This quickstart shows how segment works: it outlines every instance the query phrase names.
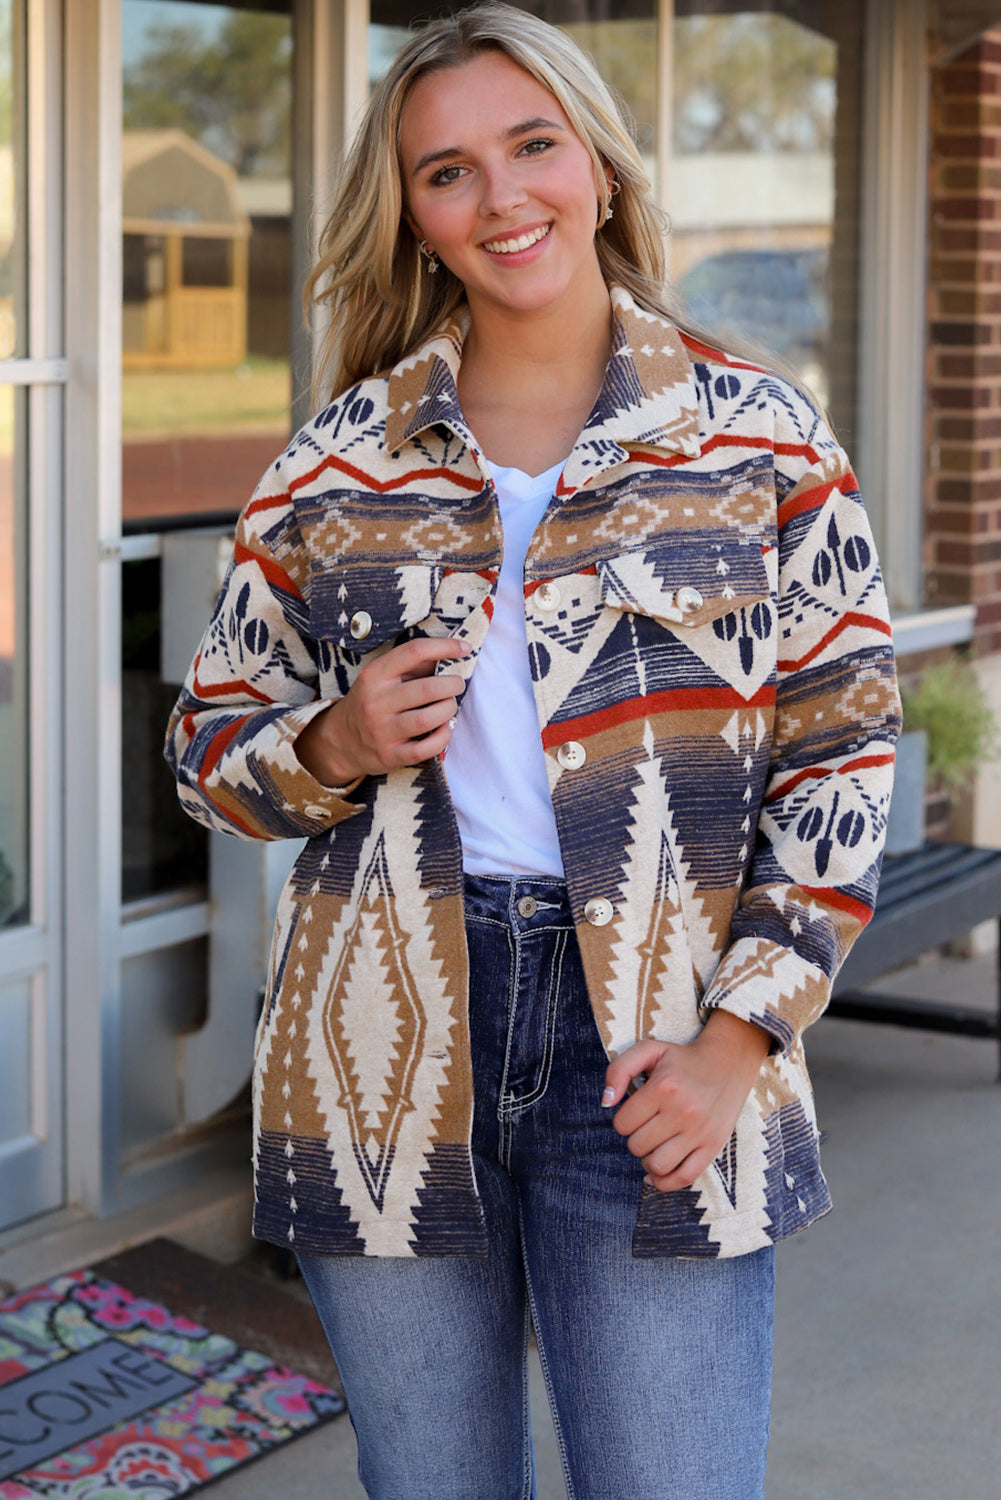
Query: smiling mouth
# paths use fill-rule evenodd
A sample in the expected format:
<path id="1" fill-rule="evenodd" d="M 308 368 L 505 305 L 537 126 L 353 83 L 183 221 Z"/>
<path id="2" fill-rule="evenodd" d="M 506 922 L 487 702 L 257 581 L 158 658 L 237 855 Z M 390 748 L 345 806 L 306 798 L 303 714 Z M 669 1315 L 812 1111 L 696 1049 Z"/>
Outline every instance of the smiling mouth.
<path id="1" fill-rule="evenodd" d="M 552 228 L 552 224 L 546 224 L 519 237 L 485 242 L 482 247 L 492 254 L 508 255 L 516 253 L 527 249 L 547 236 Z"/>

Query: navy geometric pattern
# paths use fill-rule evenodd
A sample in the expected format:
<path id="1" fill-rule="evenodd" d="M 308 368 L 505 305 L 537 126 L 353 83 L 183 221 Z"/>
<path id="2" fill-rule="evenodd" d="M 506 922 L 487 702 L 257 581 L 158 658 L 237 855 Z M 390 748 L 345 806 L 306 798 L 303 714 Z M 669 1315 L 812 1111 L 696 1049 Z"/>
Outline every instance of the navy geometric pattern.
<path id="1" fill-rule="evenodd" d="M 610 1056 L 644 1036 L 687 1042 L 717 1005 L 767 1029 L 774 1043 L 726 1150 L 688 1191 L 642 1196 L 634 1244 L 636 1255 L 737 1255 L 798 1231 L 829 1207 L 801 1035 L 827 1004 L 832 976 L 873 909 L 899 720 L 887 608 L 870 532 L 848 462 L 811 403 L 781 378 L 697 343 L 613 288 L 614 341 L 604 385 L 527 552 L 524 613 L 540 734 L 590 999 Z M 293 741 L 316 713 L 347 690 L 367 658 L 413 635 L 459 637 L 471 653 L 449 669 L 470 676 L 490 623 L 503 543 L 496 495 L 455 391 L 466 321 L 462 312 L 395 370 L 354 386 L 304 428 L 262 481 L 240 520 L 232 566 L 171 721 L 167 746 L 183 805 L 205 825 L 248 838 L 308 837 L 280 901 L 255 1063 L 257 1234 L 321 1253 L 401 1255 L 482 1254 L 484 1229 L 468 1150 L 472 1103 L 460 849 L 445 760 L 330 790 L 299 764 Z M 611 921 L 593 926 L 584 910 L 596 895 L 611 903 Z M 363 642 L 351 638 L 350 620 L 363 609 L 372 623 Z M 583 749 L 562 764 L 557 752 L 570 740 Z"/>

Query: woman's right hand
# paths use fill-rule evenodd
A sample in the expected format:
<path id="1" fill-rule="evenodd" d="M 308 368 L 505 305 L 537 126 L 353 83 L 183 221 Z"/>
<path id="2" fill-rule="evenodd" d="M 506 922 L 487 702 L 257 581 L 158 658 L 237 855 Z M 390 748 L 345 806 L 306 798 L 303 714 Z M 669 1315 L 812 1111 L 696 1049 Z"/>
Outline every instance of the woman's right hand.
<path id="1" fill-rule="evenodd" d="M 328 787 L 344 786 L 366 775 L 380 774 L 433 759 L 448 745 L 463 681 L 459 676 L 434 674 L 439 662 L 467 656 L 470 647 L 454 638 L 415 638 L 391 649 L 364 666 L 347 694 L 311 720 L 295 741 L 296 757 L 317 780 Z"/>

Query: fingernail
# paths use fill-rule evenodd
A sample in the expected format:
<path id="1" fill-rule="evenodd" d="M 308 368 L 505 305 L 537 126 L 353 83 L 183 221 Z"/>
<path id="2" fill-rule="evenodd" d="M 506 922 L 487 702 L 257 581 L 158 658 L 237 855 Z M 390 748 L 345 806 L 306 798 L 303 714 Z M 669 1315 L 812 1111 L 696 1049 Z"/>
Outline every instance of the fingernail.
<path id="1" fill-rule="evenodd" d="M 645 1175 L 643 1179 L 643 1184 L 649 1186 L 653 1186 L 653 1180 L 649 1175 Z"/>
<path id="2" fill-rule="evenodd" d="M 616 1096 L 614 1088 L 607 1086 L 602 1094 L 601 1103 L 602 1107 L 607 1107 L 614 1103 Z"/>
<path id="3" fill-rule="evenodd" d="M 454 730 L 457 721 L 455 717 L 452 717 L 448 722 L 448 726 L 450 730 Z"/>

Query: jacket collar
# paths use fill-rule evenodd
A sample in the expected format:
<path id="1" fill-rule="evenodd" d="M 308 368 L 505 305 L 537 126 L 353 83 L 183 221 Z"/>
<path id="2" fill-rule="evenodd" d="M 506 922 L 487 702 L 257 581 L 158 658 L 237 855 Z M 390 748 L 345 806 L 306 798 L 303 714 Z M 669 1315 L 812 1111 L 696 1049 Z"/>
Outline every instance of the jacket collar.
<path id="1" fill-rule="evenodd" d="M 700 454 L 698 398 L 691 358 L 677 329 L 665 317 L 641 310 L 622 287 L 611 288 L 613 315 L 612 349 L 601 391 L 565 467 L 559 493 L 573 491 L 594 476 L 625 461 L 630 443 L 656 447 L 691 458 Z M 456 382 L 470 314 L 464 305 L 448 318 L 422 346 L 392 369 L 389 377 L 385 448 L 394 452 L 430 426 L 443 422 L 471 447 L 476 448 L 459 403 Z"/>

